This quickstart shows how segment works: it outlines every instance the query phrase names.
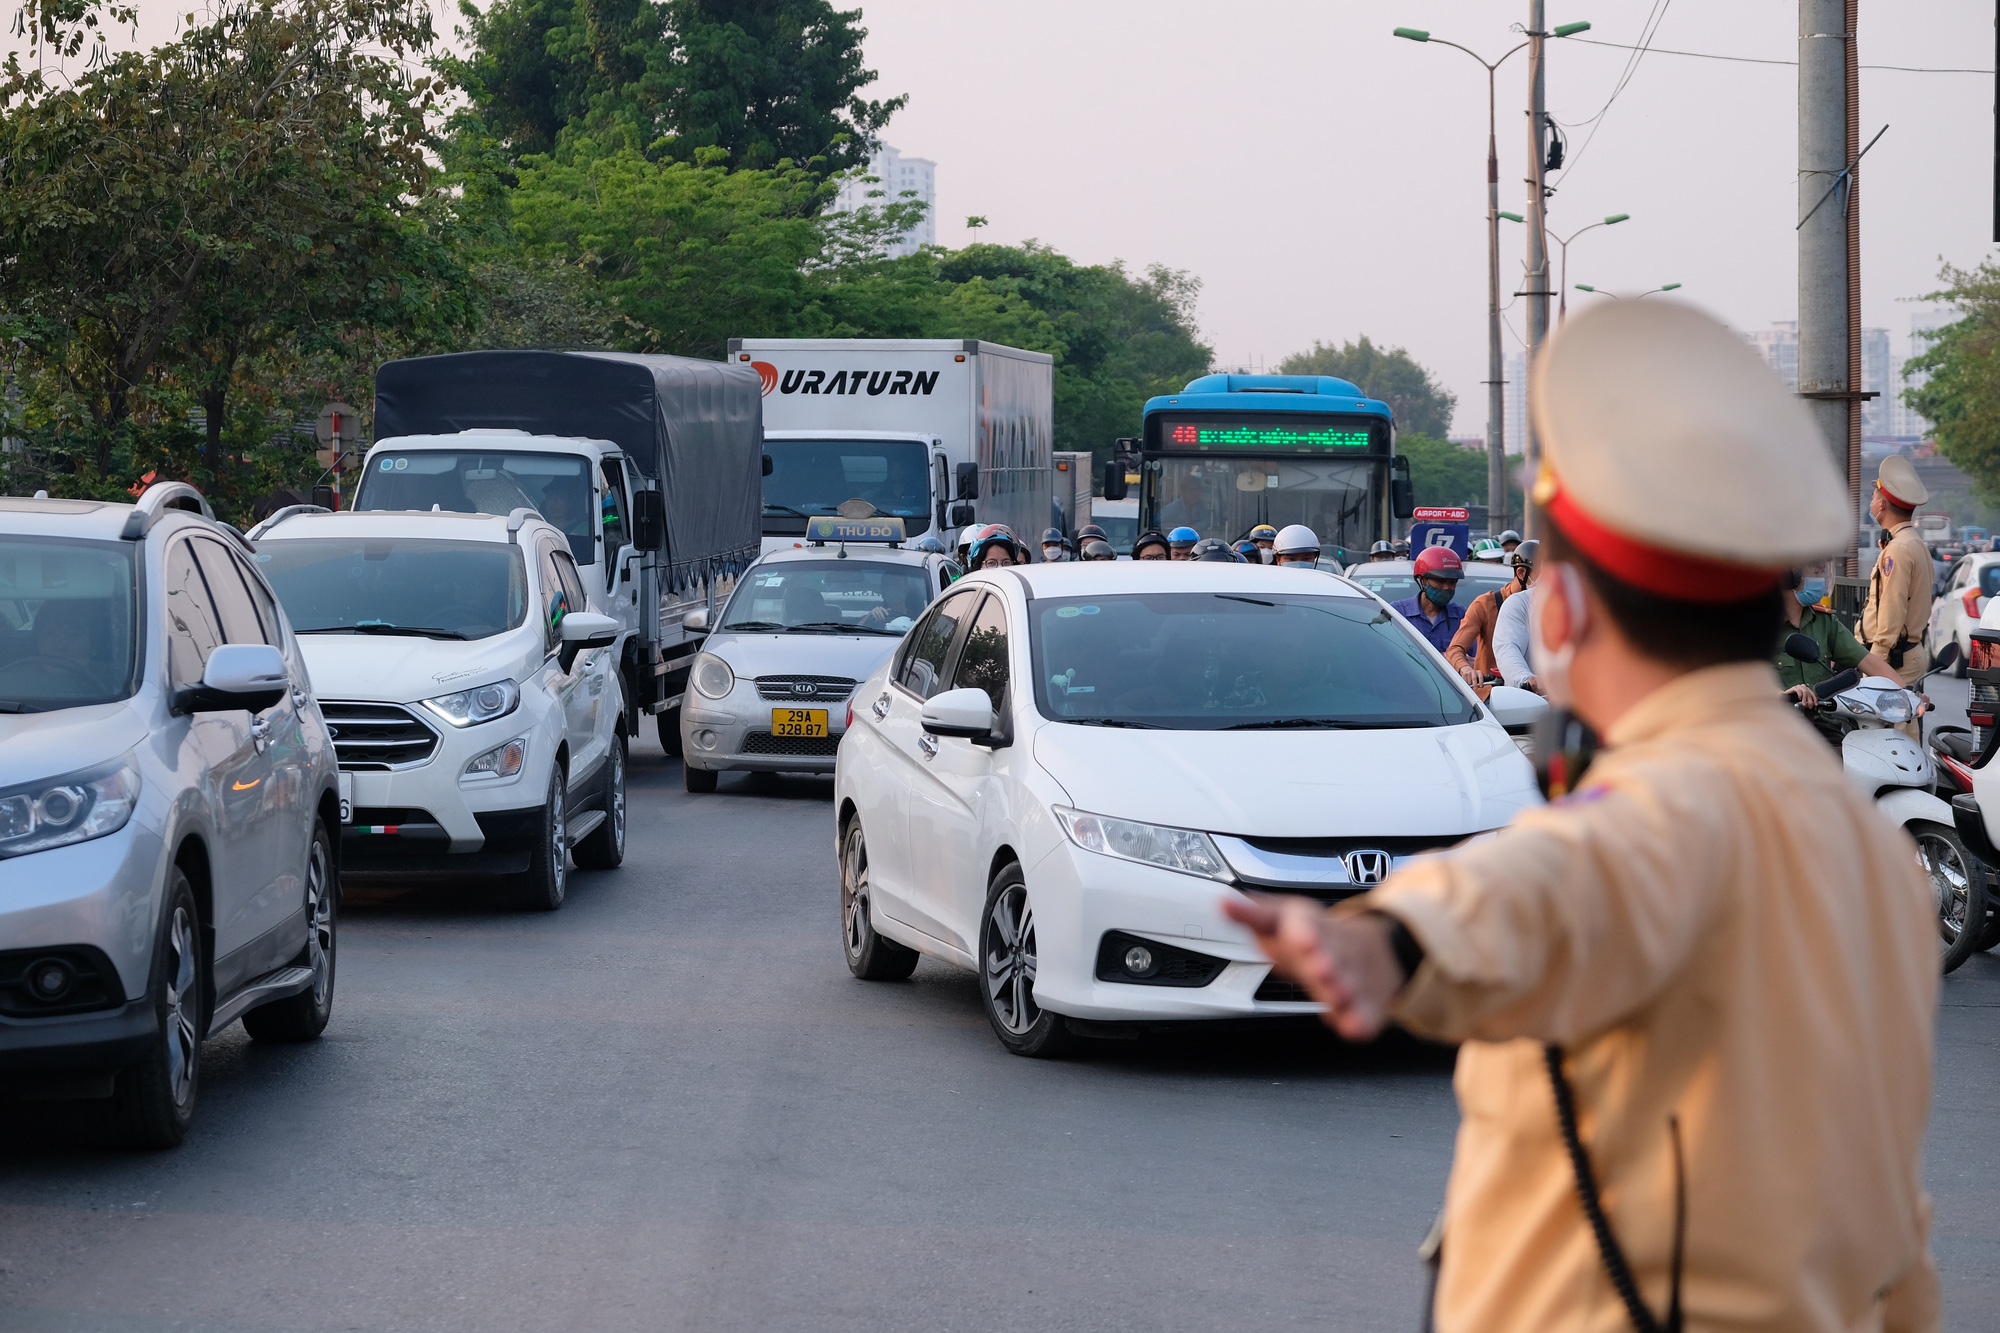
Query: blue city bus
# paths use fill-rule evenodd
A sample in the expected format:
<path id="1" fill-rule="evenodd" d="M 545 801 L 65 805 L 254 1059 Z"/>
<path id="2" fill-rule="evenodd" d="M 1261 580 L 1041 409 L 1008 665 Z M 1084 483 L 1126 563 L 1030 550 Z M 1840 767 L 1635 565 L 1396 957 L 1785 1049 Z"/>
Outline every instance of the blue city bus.
<path id="1" fill-rule="evenodd" d="M 1329 376 L 1215 375 L 1194 379 L 1178 394 L 1154 397 L 1145 404 L 1142 437 L 1124 444 L 1137 449 L 1139 530 L 1190 526 L 1203 536 L 1239 541 L 1256 525 L 1306 524 L 1320 536 L 1323 559 L 1344 564 L 1363 559 L 1373 542 L 1390 536 L 1414 510 L 1407 459 L 1395 456 L 1393 415 L 1387 404 L 1364 397 L 1353 383 Z M 1129 454 L 1107 466 L 1106 497 L 1123 493 L 1126 470 L 1134 461 Z"/>

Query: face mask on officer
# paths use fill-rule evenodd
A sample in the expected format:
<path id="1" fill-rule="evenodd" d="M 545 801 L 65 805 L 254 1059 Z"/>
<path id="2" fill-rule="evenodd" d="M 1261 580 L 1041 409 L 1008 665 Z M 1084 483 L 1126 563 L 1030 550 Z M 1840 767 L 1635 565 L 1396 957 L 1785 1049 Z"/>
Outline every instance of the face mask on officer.
<path id="1" fill-rule="evenodd" d="M 1559 563 L 1545 568 L 1530 590 L 1530 659 L 1535 675 L 1552 707 L 1567 708 L 1574 702 L 1569 675 L 1576 644 L 1588 624 L 1588 611 L 1580 576 L 1573 566 Z M 1547 641 L 1545 626 L 1551 604 L 1558 599 L 1564 603 L 1566 627 L 1561 648 L 1552 648 Z"/>

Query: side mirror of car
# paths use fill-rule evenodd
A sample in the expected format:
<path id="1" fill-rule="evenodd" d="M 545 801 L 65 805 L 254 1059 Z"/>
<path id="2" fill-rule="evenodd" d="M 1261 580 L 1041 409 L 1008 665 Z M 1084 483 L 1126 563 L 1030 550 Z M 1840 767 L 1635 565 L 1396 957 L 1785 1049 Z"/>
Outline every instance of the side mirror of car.
<path id="1" fill-rule="evenodd" d="M 288 692 L 290 681 L 284 657 L 276 647 L 263 644 L 222 644 L 211 651 L 200 684 L 177 689 L 173 702 L 174 712 L 183 714 L 243 710 L 257 712 L 277 704 Z"/>
<path id="2" fill-rule="evenodd" d="M 931 735 L 980 740 L 989 736 L 994 726 L 994 712 L 989 695 L 980 688 L 962 688 L 943 692 L 926 701 L 920 715 L 920 724 L 923 730 Z"/>
<path id="3" fill-rule="evenodd" d="M 1819 663 L 1822 656 L 1818 643 L 1809 636 L 1794 631 L 1784 642 L 1783 651 L 1799 661 L 1807 663 Z"/>
<path id="4" fill-rule="evenodd" d="M 1104 498 L 1108 500 L 1121 500 L 1126 497 L 1127 491 L 1125 461 L 1121 458 L 1114 458 L 1104 463 L 1102 489 Z"/>
<path id="5" fill-rule="evenodd" d="M 1510 734 L 1527 734 L 1538 719 L 1548 711 L 1549 706 L 1546 699 L 1527 690 L 1501 685 L 1491 690 L 1487 703 L 1495 718 Z"/>
<path id="6" fill-rule="evenodd" d="M 682 625 L 684 629 L 701 632 L 708 630 L 708 611 L 706 607 L 700 607 L 685 613 L 682 618 Z"/>
<path id="7" fill-rule="evenodd" d="M 583 611 L 566 613 L 557 629 L 561 639 L 560 664 L 565 672 L 571 669 L 578 654 L 585 650 L 614 644 L 622 627 L 619 621 L 610 616 Z"/>
<path id="8" fill-rule="evenodd" d="M 1391 459 L 1392 474 L 1390 485 L 1390 497 L 1392 513 L 1396 519 L 1406 520 L 1414 516 L 1416 506 L 1408 456 L 1398 455 Z"/>
<path id="9" fill-rule="evenodd" d="M 768 477 L 773 475 L 774 469 L 773 459 L 767 453 L 761 456 L 761 476 Z"/>
<path id="10" fill-rule="evenodd" d="M 963 501 L 977 500 L 980 496 L 980 476 L 978 464 L 974 462 L 963 462 L 956 465 L 956 499 Z"/>
<path id="11" fill-rule="evenodd" d="M 658 552 L 664 549 L 666 541 L 664 496 L 659 490 L 642 490 L 632 495 L 633 545 L 643 551 Z"/>

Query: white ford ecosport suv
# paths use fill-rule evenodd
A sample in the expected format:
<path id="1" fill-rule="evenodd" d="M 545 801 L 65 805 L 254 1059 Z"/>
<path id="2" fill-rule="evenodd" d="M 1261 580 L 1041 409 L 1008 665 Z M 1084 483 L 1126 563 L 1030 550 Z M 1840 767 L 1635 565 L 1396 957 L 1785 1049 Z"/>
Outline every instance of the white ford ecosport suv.
<path id="1" fill-rule="evenodd" d="M 337 750 L 347 808 L 341 830 L 344 874 L 397 877 L 499 876 L 519 906 L 553 911 L 567 896 L 569 855 L 583 868 L 616 867 L 624 854 L 627 739 L 615 651 L 618 622 L 586 610 L 584 590 L 563 532 L 526 508 L 507 515 L 388 511 L 331 513 L 303 507 L 278 513 L 252 531 L 258 566 L 276 590 L 301 640 Z"/>

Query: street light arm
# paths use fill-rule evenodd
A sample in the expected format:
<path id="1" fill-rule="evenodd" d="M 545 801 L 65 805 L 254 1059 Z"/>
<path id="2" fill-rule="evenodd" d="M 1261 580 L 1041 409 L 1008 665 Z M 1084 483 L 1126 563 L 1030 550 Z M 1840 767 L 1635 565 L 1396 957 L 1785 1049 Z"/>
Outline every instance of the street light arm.
<path id="1" fill-rule="evenodd" d="M 1427 38 L 1427 44 L 1448 46 L 1463 52 L 1479 63 L 1491 73 L 1497 70 L 1500 65 L 1513 54 L 1524 48 L 1528 43 L 1524 42 L 1513 48 L 1494 61 L 1489 62 L 1471 49 L 1454 42 L 1431 36 Z"/>

